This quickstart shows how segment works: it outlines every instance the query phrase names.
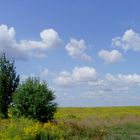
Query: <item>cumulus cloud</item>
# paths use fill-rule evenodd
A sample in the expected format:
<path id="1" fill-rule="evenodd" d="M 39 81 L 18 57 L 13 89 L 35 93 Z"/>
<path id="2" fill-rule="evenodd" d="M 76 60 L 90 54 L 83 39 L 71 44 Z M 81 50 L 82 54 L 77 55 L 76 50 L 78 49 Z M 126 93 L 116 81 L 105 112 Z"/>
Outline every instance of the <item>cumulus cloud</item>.
<path id="1" fill-rule="evenodd" d="M 90 81 L 95 80 L 97 79 L 97 73 L 95 69 L 96 68 L 88 67 L 84 66 L 86 67 L 75 67 L 72 72 L 72 75 L 75 80 L 78 81 L 82 82 L 83 81 L 89 81 L 92 80 Z"/>
<path id="2" fill-rule="evenodd" d="M 55 81 L 54 79 L 55 83 L 61 86 L 69 86 L 73 84 L 74 83 L 73 78 L 71 75 L 72 74 L 66 71 L 61 71 L 63 72 L 60 72 L 58 77 L 56 79 L 55 77 Z"/>
<path id="3" fill-rule="evenodd" d="M 17 45 L 17 44 L 15 40 L 16 31 L 15 30 L 13 27 L 9 28 L 5 25 L 1 24 L 3 25 L 0 25 L 0 54 L 4 52 L 5 52 L 7 56 L 11 59 L 13 58 L 18 59 L 26 59 L 26 53 L 23 52 L 19 49 L 14 47 Z"/>
<path id="4" fill-rule="evenodd" d="M 86 51 L 87 48 L 84 40 L 82 39 L 78 41 L 79 40 L 74 39 L 70 39 L 70 42 L 65 46 L 67 47 L 65 47 L 68 54 L 70 56 L 73 58 L 75 58 L 83 60 L 87 60 L 88 61 L 92 59 L 89 55 L 87 55 L 85 51 Z"/>
<path id="5" fill-rule="evenodd" d="M 70 71 L 72 72 L 67 71 L 63 71 L 58 74 L 54 80 L 56 85 L 61 86 L 61 90 L 64 91 L 69 94 L 70 91 L 74 91 L 73 90 L 78 92 L 79 98 L 83 98 L 83 94 L 85 98 L 90 94 L 86 94 L 85 96 L 85 93 L 91 93 L 90 96 L 92 98 L 97 98 L 95 97 L 110 99 L 113 98 L 111 99 L 119 98 L 118 96 L 122 97 L 123 96 L 129 95 L 133 96 L 133 90 L 135 89 L 139 89 L 140 87 L 140 75 L 138 74 L 114 74 L 107 73 L 105 76 L 102 76 L 98 73 L 97 72 L 95 68 L 91 67 L 75 67 L 75 68 Z M 96 97 L 94 94 L 93 93 L 96 93 Z M 67 90 L 64 89 L 67 88 Z"/>
<path id="6" fill-rule="evenodd" d="M 63 71 L 59 73 L 59 76 L 55 79 L 55 83 L 59 84 L 57 85 L 65 86 L 69 86 L 73 84 L 78 84 L 83 82 L 94 81 L 97 79 L 98 75 L 95 69 L 91 67 L 75 67 L 72 71 L 72 72 Z"/>
<path id="7" fill-rule="evenodd" d="M 98 56 L 103 59 L 106 63 L 111 64 L 112 63 L 116 63 L 122 60 L 123 60 L 122 54 L 117 50 L 108 51 L 106 50 L 102 50 L 98 52 Z"/>
<path id="8" fill-rule="evenodd" d="M 122 86 L 132 87 L 133 86 L 139 86 L 140 84 L 140 75 L 136 74 L 130 74 L 126 75 L 124 74 L 120 74 L 116 75 L 116 76 L 111 74 L 107 74 L 106 77 L 107 81 L 109 81 L 109 82 L 118 84 Z"/>
<path id="9" fill-rule="evenodd" d="M 126 51 L 130 49 L 134 50 L 135 51 L 140 51 L 140 34 L 138 33 L 137 33 L 131 29 L 127 30 L 123 35 L 124 36 L 119 37 L 116 37 L 112 39 L 112 45 L 118 47 L 119 47 L 125 50 Z"/>
<path id="10" fill-rule="evenodd" d="M 130 89 L 136 87 L 140 87 L 140 75 L 138 74 L 119 74 L 115 75 L 108 73 L 104 76 L 103 77 L 97 72 L 95 68 L 91 67 L 86 67 L 86 66 L 84 67 L 75 67 L 71 72 L 69 71 L 62 71 L 56 76 L 54 80 L 57 85 L 64 86 L 70 86 L 77 85 L 77 88 L 79 85 L 82 89 L 82 86 L 85 90 L 85 87 L 89 89 L 91 89 L 88 87 L 92 87 L 92 89 L 91 90 L 95 89 L 101 90 L 105 93 L 106 92 L 120 93 L 121 92 L 128 92 L 129 90 Z"/>
<path id="11" fill-rule="evenodd" d="M 16 41 L 16 32 L 14 28 L 12 27 L 8 28 L 8 27 L 9 26 L 1 24 L 3 25 L 0 25 L 0 53 L 6 52 L 5 53 L 10 57 L 16 59 L 24 59 L 28 57 L 26 56 L 34 56 L 39 58 L 43 58 L 46 57 L 46 56 L 48 49 L 54 48 L 61 45 L 62 43 L 62 41 L 57 32 L 53 29 L 47 29 L 43 30 L 40 34 L 40 41 L 30 40 L 26 40 L 26 39 L 18 41 Z"/>
<path id="12" fill-rule="evenodd" d="M 99 85 L 91 85 L 92 87 L 94 86 L 97 92 L 100 90 L 102 90 L 104 92 L 105 96 L 111 95 L 112 97 L 113 98 L 117 96 L 129 95 L 132 94 L 132 97 L 134 93 L 135 95 L 135 89 L 139 89 L 140 87 L 140 75 L 136 74 L 120 74 L 114 75 L 109 73 L 105 75 Z"/>
<path id="13" fill-rule="evenodd" d="M 12 27 L 8 29 L 8 27 L 7 26 L 2 24 L 1 26 L 0 24 L 0 43 L 3 44 L 3 43 L 7 44 L 12 43 L 12 45 L 15 41 L 14 38 L 15 40 L 15 35 L 16 33 L 14 28 Z"/>
<path id="14" fill-rule="evenodd" d="M 87 93 L 87 92 L 91 93 L 90 96 L 90 98 L 96 98 L 97 100 L 97 97 L 104 99 L 116 99 L 114 98 L 121 99 L 123 97 L 128 98 L 126 97 L 131 96 L 131 99 L 134 95 L 135 97 L 135 88 L 137 91 L 140 87 L 140 75 L 138 74 L 120 74 L 114 75 L 109 73 L 104 76 L 106 77 L 99 77 L 97 81 L 93 82 L 90 82 L 89 85 L 83 85 L 83 91 Z M 87 94 L 84 96 L 86 99 L 86 95 L 88 97 L 89 94 Z M 85 89 L 87 90 L 84 90 Z"/>
<path id="15" fill-rule="evenodd" d="M 123 104 L 123 98 L 126 99 L 131 98 L 129 99 L 134 99 L 137 93 L 136 91 L 139 91 L 140 87 L 140 75 L 135 73 L 133 74 L 112 74 L 108 73 L 103 76 L 98 73 L 95 68 L 91 67 L 87 67 L 85 66 L 83 67 L 76 67 L 74 68 L 70 71 L 62 71 L 57 74 L 56 73 L 52 75 L 50 73 L 48 69 L 47 68 L 40 71 L 41 72 L 37 75 L 40 76 L 42 80 L 47 78 L 47 79 L 52 80 L 54 81 L 48 81 L 52 84 L 51 86 L 52 90 L 53 88 L 57 96 L 57 100 L 64 103 L 62 100 L 63 97 L 67 104 L 68 105 L 72 105 L 70 104 L 78 100 L 82 102 L 81 103 L 85 102 L 84 105 L 88 105 L 87 101 L 88 102 L 91 98 L 91 105 L 94 105 L 92 100 L 96 101 L 96 105 L 98 104 L 98 100 L 100 105 L 103 103 L 110 103 L 110 105 L 121 105 L 122 102 Z M 27 76 L 23 74 L 22 78 L 23 80 L 27 78 Z M 70 102 L 68 103 L 69 98 Z M 104 100 L 101 102 L 99 101 Z"/>
<path id="16" fill-rule="evenodd" d="M 63 42 L 62 41 L 59 36 L 57 32 L 53 29 L 47 29 L 43 30 L 40 34 L 40 39 L 42 40 L 38 41 L 25 40 L 21 40 L 18 47 L 22 50 L 28 51 L 29 50 L 36 50 L 34 49 L 44 50 L 52 48 L 59 46 L 61 45 L 59 44 Z"/>

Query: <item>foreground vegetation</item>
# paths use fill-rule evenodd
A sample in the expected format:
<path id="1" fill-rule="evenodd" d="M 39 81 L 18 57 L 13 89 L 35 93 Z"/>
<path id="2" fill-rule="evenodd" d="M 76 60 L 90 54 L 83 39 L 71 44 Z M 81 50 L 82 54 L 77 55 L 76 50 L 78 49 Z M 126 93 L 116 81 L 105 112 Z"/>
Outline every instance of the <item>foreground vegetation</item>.
<path id="1" fill-rule="evenodd" d="M 35 119 L 41 122 L 47 122 L 53 119 L 55 113 L 57 109 L 57 103 L 54 102 L 55 98 L 54 92 L 50 89 L 49 88 L 47 82 L 43 81 L 40 81 L 39 78 L 33 77 L 28 77 L 25 81 L 20 83 L 20 76 L 16 74 L 14 63 L 14 61 L 11 61 L 7 59 L 5 53 L 3 53 L 0 57 L 0 117 L 1 119 L 5 119 L 9 118 L 8 113 L 9 109 L 14 118 L 15 117 L 22 117 L 24 116 L 26 118 Z"/>
<path id="2" fill-rule="evenodd" d="M 0 140 L 139 140 L 140 138 L 140 107 L 104 107 L 100 108 L 59 108 L 58 111 L 55 115 L 55 119 L 53 122 L 43 123 L 39 122 L 36 120 L 29 119 L 25 118 L 14 118 L 12 117 L 8 119 L 1 119 L 0 122 Z"/>

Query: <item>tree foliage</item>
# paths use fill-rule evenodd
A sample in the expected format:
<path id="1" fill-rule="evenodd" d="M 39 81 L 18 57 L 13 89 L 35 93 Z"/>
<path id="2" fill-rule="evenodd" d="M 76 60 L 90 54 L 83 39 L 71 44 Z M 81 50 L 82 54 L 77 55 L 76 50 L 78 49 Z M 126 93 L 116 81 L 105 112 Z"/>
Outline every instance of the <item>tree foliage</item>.
<path id="1" fill-rule="evenodd" d="M 53 116 L 56 111 L 57 105 L 54 101 L 55 97 L 52 90 L 49 89 L 47 83 L 43 82 L 41 83 L 39 79 L 35 78 L 28 78 L 26 81 L 19 86 L 13 97 L 13 105 L 12 109 L 13 115 L 18 116 L 23 116 L 25 117 L 37 119 L 43 122 L 45 122 L 49 120 L 53 119 Z"/>
<path id="2" fill-rule="evenodd" d="M 12 93 L 15 92 L 16 89 L 19 83 L 19 75 L 16 75 L 15 69 L 17 68 L 14 65 L 14 61 L 10 62 L 11 61 L 7 60 L 5 54 L 3 54 L 0 58 L 0 117 L 6 118 L 8 117 L 7 113 L 8 115 L 8 106 L 10 105 L 12 97 Z"/>

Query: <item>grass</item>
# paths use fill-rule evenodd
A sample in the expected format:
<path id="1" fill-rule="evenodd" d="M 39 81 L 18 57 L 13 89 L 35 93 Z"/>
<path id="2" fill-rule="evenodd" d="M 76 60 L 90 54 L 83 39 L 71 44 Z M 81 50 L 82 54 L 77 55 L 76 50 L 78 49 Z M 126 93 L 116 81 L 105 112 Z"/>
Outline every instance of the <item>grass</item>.
<path id="1" fill-rule="evenodd" d="M 108 107 L 86 108 L 59 108 L 58 111 L 55 115 L 55 121 L 53 122 L 44 123 L 44 124 L 34 120 L 30 120 L 25 118 L 18 118 L 16 119 L 12 118 L 0 120 L 0 140 L 139 140 L 140 138 L 140 107 L 135 106 L 137 107 Z"/>
<path id="2" fill-rule="evenodd" d="M 116 116 L 117 117 L 124 117 L 129 115 L 136 116 L 140 116 L 140 107 L 138 106 L 132 106 L 128 107 L 104 107 L 88 108 L 75 108 L 77 107 L 73 108 L 72 107 L 70 108 L 59 108 L 57 113 L 55 117 L 60 119 L 64 119 L 68 117 L 67 116 L 72 114 L 73 115 L 74 115 L 80 119 L 82 119 L 93 116 L 97 116 L 99 118 L 107 118 L 105 117 L 111 118 Z"/>
<path id="3" fill-rule="evenodd" d="M 103 140 L 101 139 L 110 140 L 139 140 L 140 138 L 140 107 L 138 106 L 131 106 L 129 107 L 107 107 L 87 108 L 60 108 L 57 114 L 56 113 L 56 118 L 59 120 L 69 122 L 67 121 L 74 122 L 77 124 L 82 127 L 85 126 L 92 129 L 97 135 L 96 134 L 96 139 Z"/>

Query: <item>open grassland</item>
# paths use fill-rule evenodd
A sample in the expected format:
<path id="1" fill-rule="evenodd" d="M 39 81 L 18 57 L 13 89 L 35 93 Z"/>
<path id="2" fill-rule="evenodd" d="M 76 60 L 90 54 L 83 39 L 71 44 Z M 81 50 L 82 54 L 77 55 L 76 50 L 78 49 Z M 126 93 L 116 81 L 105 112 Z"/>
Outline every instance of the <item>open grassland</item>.
<path id="1" fill-rule="evenodd" d="M 39 123 L 38 121 L 26 119 L 24 118 L 12 118 L 0 120 L 0 140 L 140 140 L 140 107 L 100 107 L 96 108 L 59 108 L 57 113 L 55 115 L 55 119 L 53 122 L 43 123 Z"/>

